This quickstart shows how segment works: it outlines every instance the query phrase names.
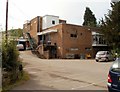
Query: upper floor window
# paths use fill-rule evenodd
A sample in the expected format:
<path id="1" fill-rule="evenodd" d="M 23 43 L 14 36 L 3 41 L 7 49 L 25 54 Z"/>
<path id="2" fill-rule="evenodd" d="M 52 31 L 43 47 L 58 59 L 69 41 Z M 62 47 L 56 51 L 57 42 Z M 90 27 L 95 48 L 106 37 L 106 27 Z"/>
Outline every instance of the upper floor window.
<path id="1" fill-rule="evenodd" d="M 55 23 L 55 21 L 53 19 L 52 22 L 53 26 Z"/>
<path id="2" fill-rule="evenodd" d="M 70 34 L 70 38 L 71 37 L 77 38 L 77 34 Z"/>

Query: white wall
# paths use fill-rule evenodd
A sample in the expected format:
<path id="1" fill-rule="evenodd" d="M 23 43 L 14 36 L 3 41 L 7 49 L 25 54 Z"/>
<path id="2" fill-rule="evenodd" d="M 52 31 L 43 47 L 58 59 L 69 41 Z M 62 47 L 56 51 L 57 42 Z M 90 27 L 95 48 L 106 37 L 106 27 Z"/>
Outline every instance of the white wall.
<path id="1" fill-rule="evenodd" d="M 58 16 L 47 15 L 43 16 L 42 24 L 43 22 L 42 27 L 44 29 L 60 24 L 59 23 L 59 17 Z M 55 21 L 55 24 L 52 24 L 52 21 Z"/>

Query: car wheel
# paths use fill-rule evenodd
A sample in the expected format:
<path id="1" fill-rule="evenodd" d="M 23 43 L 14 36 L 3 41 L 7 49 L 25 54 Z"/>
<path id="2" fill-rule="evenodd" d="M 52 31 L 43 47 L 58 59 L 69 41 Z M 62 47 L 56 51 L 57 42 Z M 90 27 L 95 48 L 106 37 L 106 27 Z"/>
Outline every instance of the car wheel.
<path id="1" fill-rule="evenodd" d="M 105 61 L 108 62 L 109 60 L 107 57 Z"/>
<path id="2" fill-rule="evenodd" d="M 115 92 L 109 88 L 108 87 L 108 92 Z"/>
<path id="3" fill-rule="evenodd" d="M 99 60 L 96 60 L 96 62 L 99 62 Z"/>

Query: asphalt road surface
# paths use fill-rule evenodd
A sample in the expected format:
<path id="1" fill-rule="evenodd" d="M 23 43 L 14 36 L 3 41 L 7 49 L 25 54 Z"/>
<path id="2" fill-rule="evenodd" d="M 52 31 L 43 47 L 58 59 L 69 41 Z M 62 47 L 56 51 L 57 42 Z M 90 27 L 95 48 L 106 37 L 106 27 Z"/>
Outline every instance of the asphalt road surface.
<path id="1" fill-rule="evenodd" d="M 23 58 L 23 61 L 25 64 L 24 70 L 28 72 L 30 75 L 30 80 L 19 86 L 14 88 L 13 90 L 102 90 L 106 92 L 107 92 L 107 79 L 108 71 L 112 63 L 113 62 L 95 62 L 95 60 L 85 60 L 75 59 L 77 60 L 71 59 L 66 59 L 68 60 L 62 59 L 42 59 L 38 58 L 29 51 L 21 51 L 20 53 L 20 57 Z"/>

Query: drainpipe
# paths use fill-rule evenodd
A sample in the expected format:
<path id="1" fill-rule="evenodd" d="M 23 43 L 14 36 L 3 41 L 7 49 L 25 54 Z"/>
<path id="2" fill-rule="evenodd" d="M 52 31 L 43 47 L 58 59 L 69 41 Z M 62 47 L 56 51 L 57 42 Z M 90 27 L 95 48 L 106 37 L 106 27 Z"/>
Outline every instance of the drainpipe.
<path id="1" fill-rule="evenodd" d="M 40 25 L 39 20 L 39 16 L 37 16 L 37 33 L 40 32 L 40 26 L 39 23 Z M 39 46 L 40 39 L 39 35 L 37 35 L 37 39 L 38 41 L 37 42 Z"/>
<path id="2" fill-rule="evenodd" d="M 40 24 L 39 21 L 40 23 L 39 19 L 40 20 L 38 15 L 37 20 L 37 24 L 38 22 L 37 27 L 37 32 L 40 32 Z"/>

